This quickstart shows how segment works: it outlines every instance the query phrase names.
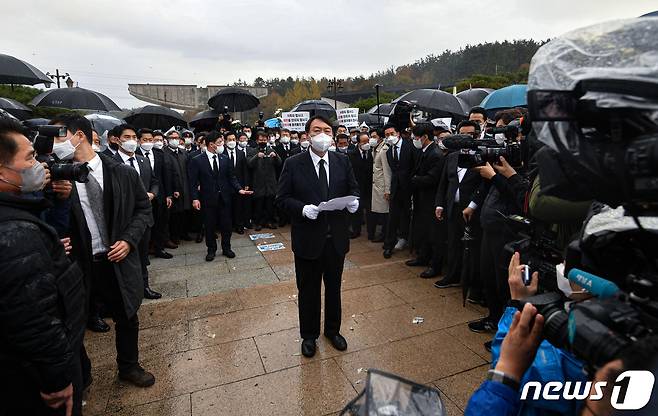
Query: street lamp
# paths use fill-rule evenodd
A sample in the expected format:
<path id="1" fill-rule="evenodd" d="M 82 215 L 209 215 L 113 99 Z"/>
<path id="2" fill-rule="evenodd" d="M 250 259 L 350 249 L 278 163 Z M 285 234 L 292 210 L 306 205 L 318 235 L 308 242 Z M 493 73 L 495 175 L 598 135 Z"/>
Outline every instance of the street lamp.
<path id="1" fill-rule="evenodd" d="M 70 75 L 66 80 L 65 82 L 68 88 L 73 88 L 74 82 L 71 78 Z"/>
<path id="2" fill-rule="evenodd" d="M 334 103 L 334 109 L 337 110 L 337 91 L 343 89 L 343 85 L 342 84 L 343 80 L 341 79 L 334 78 L 333 80 L 329 80 L 327 88 L 328 89 L 326 90 L 331 92 L 333 89 Z"/>
<path id="3" fill-rule="evenodd" d="M 373 87 L 376 89 L 377 111 L 378 119 L 378 124 L 381 124 L 380 105 L 380 88 L 384 86 L 383 85 L 377 84 Z"/>
<path id="4" fill-rule="evenodd" d="M 70 76 L 68 72 L 60 76 L 59 69 L 56 69 L 56 73 L 55 74 L 51 74 L 48 72 L 45 74 L 51 78 L 51 79 L 56 80 L 57 86 L 57 88 L 60 88 L 60 79 L 64 79 Z"/>

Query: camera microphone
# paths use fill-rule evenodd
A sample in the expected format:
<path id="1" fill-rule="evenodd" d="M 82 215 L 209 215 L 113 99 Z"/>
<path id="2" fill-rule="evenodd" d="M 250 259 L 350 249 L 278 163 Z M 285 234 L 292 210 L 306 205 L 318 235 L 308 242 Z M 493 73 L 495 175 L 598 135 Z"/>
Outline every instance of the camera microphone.
<path id="1" fill-rule="evenodd" d="M 568 279 L 572 282 L 577 284 L 593 295 L 601 299 L 606 299 L 615 296 L 620 290 L 618 286 L 613 282 L 573 267 L 568 274 Z"/>
<path id="2" fill-rule="evenodd" d="M 458 134 L 456 135 L 451 135 L 444 138 L 442 142 L 444 146 L 451 150 L 467 149 L 471 149 L 476 150 L 479 145 L 478 141 L 471 136 L 462 134 Z"/>

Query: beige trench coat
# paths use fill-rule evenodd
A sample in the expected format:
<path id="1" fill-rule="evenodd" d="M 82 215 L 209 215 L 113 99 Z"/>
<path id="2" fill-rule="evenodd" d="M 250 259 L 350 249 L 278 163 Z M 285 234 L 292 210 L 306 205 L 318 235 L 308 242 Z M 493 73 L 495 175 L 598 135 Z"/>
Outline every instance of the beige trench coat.
<path id="1" fill-rule="evenodd" d="M 390 193 L 391 171 L 387 160 L 386 153 L 389 146 L 383 141 L 374 149 L 373 158 L 373 180 L 371 210 L 377 213 L 389 213 L 389 203 L 384 197 L 384 193 Z"/>

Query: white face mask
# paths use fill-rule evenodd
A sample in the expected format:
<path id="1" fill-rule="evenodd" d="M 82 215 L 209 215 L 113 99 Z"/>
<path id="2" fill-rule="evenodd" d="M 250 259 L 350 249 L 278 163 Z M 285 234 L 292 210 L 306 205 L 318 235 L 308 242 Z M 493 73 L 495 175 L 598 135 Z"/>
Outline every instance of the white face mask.
<path id="1" fill-rule="evenodd" d="M 280 142 L 284 144 L 286 144 L 290 143 L 290 138 L 287 136 L 283 136 L 282 138 L 281 136 Z"/>
<path id="2" fill-rule="evenodd" d="M 339 152 L 346 153 L 348 148 L 347 146 L 342 146 L 344 147 L 338 147 L 337 149 Z"/>
<path id="3" fill-rule="evenodd" d="M 333 152 L 337 151 L 336 150 L 336 147 L 334 146 L 330 146 L 328 149 L 328 151 Z"/>
<path id="4" fill-rule="evenodd" d="M 291 139 L 290 142 L 294 145 L 295 145 L 299 144 L 299 140 L 297 139 Z"/>
<path id="5" fill-rule="evenodd" d="M 355 143 L 359 140 L 358 139 L 356 135 L 352 135 L 351 137 L 351 141 L 354 143 Z"/>
<path id="6" fill-rule="evenodd" d="M 439 138 L 438 145 L 441 150 L 448 150 L 448 148 L 443 144 L 443 140 Z"/>
<path id="7" fill-rule="evenodd" d="M 92 150 L 96 152 L 99 152 L 100 150 L 100 146 L 96 145 L 97 144 L 92 144 Z"/>
<path id="8" fill-rule="evenodd" d="M 318 152 L 323 153 L 330 149 L 332 140 L 332 137 L 322 132 L 312 137 L 310 141 L 313 148 Z M 335 146 L 334 149 L 335 151 Z"/>
<path id="9" fill-rule="evenodd" d="M 249 130 L 249 132 L 245 132 L 245 135 L 248 137 L 246 138 L 250 139 L 252 134 Z"/>
<path id="10" fill-rule="evenodd" d="M 275 144 L 276 140 L 276 138 L 274 137 L 270 137 L 269 139 L 269 143 L 271 144 Z"/>
<path id="11" fill-rule="evenodd" d="M 238 144 L 238 146 L 242 149 L 243 149 L 247 147 L 247 142 L 245 141 L 240 141 Z"/>
<path id="12" fill-rule="evenodd" d="M 422 140 L 420 139 L 413 139 L 413 144 L 415 148 L 420 149 L 422 148 Z"/>
<path id="13" fill-rule="evenodd" d="M 235 149 L 236 145 L 236 142 L 234 141 L 228 141 L 226 144 L 227 147 L 232 150 Z"/>
<path id="14" fill-rule="evenodd" d="M 370 148 L 371 147 L 376 147 L 378 143 L 378 140 L 374 138 L 370 138 L 369 141 Z"/>
<path id="15" fill-rule="evenodd" d="M 137 141 L 133 139 L 130 139 L 120 143 L 122 149 L 127 152 L 129 153 L 133 153 L 136 151 L 137 147 Z"/>
<path id="16" fill-rule="evenodd" d="M 154 143 L 150 142 L 145 142 L 141 144 L 141 149 L 146 152 L 150 152 L 153 148 L 154 147 Z"/>
<path id="17" fill-rule="evenodd" d="M 184 139 L 185 144 L 187 145 L 191 145 L 193 143 L 193 139 L 189 137 L 188 137 Z"/>
<path id="18" fill-rule="evenodd" d="M 310 146 L 310 142 L 307 140 L 305 141 L 300 142 L 300 146 L 304 149 L 306 149 Z"/>
<path id="19" fill-rule="evenodd" d="M 179 144 L 179 143 L 178 139 L 169 139 L 168 142 L 169 147 L 173 149 L 174 149 L 178 148 Z"/>
<path id="20" fill-rule="evenodd" d="M 157 141 L 153 143 L 153 147 L 156 149 L 158 149 L 162 150 L 164 146 L 164 143 L 161 141 Z"/>
<path id="21" fill-rule="evenodd" d="M 389 145 L 394 146 L 398 143 L 399 138 L 397 136 L 393 136 L 393 135 L 386 138 L 386 141 Z"/>
<path id="22" fill-rule="evenodd" d="M 495 141 L 499 144 L 499 145 L 504 143 L 506 139 L 505 134 L 503 133 L 496 133 L 494 136 Z"/>
<path id="23" fill-rule="evenodd" d="M 366 152 L 370 150 L 371 146 L 370 143 L 365 143 L 360 146 L 362 151 L 366 151 Z"/>
<path id="24" fill-rule="evenodd" d="M 221 145 L 217 147 L 217 153 L 218 155 L 223 153 L 224 151 L 224 147 L 225 146 Z"/>
<path id="25" fill-rule="evenodd" d="M 72 145 L 70 139 L 64 142 L 55 142 L 52 147 L 52 150 L 59 160 L 73 160 L 74 154 L 76 147 Z"/>
<path id="26" fill-rule="evenodd" d="M 183 145 L 179 145 L 177 146 L 179 150 L 185 150 L 185 146 Z"/>

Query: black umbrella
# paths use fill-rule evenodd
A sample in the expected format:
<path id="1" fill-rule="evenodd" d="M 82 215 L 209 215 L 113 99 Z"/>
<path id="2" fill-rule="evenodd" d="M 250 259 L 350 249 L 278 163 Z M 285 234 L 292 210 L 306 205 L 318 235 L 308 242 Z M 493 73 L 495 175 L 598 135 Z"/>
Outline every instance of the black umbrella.
<path id="1" fill-rule="evenodd" d="M 416 105 L 419 109 L 430 113 L 437 117 L 464 117 L 467 113 L 470 107 L 461 99 L 447 92 L 435 89 L 418 89 L 405 94 L 392 101 L 394 103 L 404 100 Z"/>
<path id="2" fill-rule="evenodd" d="M 464 305 L 469 291 L 472 287 L 477 275 L 479 271 L 474 269 L 474 259 L 479 259 L 480 251 L 480 242 L 474 228 L 469 225 L 465 225 L 463 237 L 461 238 L 463 246 L 462 259 L 461 280 L 463 300 Z"/>
<path id="3" fill-rule="evenodd" d="M 54 82 L 46 75 L 37 68 L 26 62 L 12 56 L 3 54 L 0 54 L 0 84 L 12 84 L 27 85 L 44 84 L 48 87 Z"/>
<path id="4" fill-rule="evenodd" d="M 393 112 L 395 105 L 396 104 L 390 103 L 381 103 L 379 107 L 379 113 L 378 110 L 377 105 L 374 106 L 367 111 L 368 115 L 369 114 L 379 115 L 383 117 L 391 116 L 389 115 Z"/>
<path id="5" fill-rule="evenodd" d="M 12 99 L 0 97 L 0 109 L 3 109 L 17 118 L 23 120 L 30 118 L 32 114 L 32 109 L 17 101 Z"/>
<path id="6" fill-rule="evenodd" d="M 20 120 L 10 113 L 0 108 L 0 118 L 7 118 L 12 119 L 17 121 L 21 121 Z"/>
<path id="7" fill-rule="evenodd" d="M 113 110 L 117 111 L 121 109 L 108 97 L 98 92 L 78 87 L 72 88 L 63 88 L 48 90 L 41 93 L 30 101 L 30 105 L 41 107 L 56 107 L 81 110 L 110 111 Z"/>
<path id="8" fill-rule="evenodd" d="M 250 110 L 257 107 L 260 103 L 259 99 L 245 89 L 231 87 L 222 89 L 208 100 L 209 106 L 222 112 L 227 106 L 230 112 L 240 112 Z"/>
<path id="9" fill-rule="evenodd" d="M 207 110 L 197 113 L 192 119 L 189 124 L 192 127 L 199 131 L 208 130 L 212 130 L 217 124 L 220 113 L 216 110 L 212 109 L 211 110 Z"/>
<path id="10" fill-rule="evenodd" d="M 167 130 L 174 126 L 180 126 L 187 127 L 187 123 L 181 114 L 169 108 L 156 105 L 148 105 L 131 111 L 124 119 L 128 122 L 138 128 L 142 128 L 144 127 L 152 129 Z"/>
<path id="11" fill-rule="evenodd" d="M 455 95 L 465 101 L 470 107 L 479 106 L 483 99 L 495 90 L 494 89 L 486 88 L 474 88 L 463 91 Z"/>
<path id="12" fill-rule="evenodd" d="M 290 110 L 291 112 L 302 111 L 308 111 L 311 117 L 317 115 L 321 115 L 327 118 L 336 118 L 336 113 L 334 108 L 330 104 L 325 101 L 321 100 L 308 100 L 300 102 L 296 105 Z"/>
<path id="13" fill-rule="evenodd" d="M 23 123 L 26 127 L 31 128 L 36 128 L 40 126 L 49 124 L 50 120 L 51 119 L 41 118 L 34 118 L 32 119 L 24 120 Z"/>

